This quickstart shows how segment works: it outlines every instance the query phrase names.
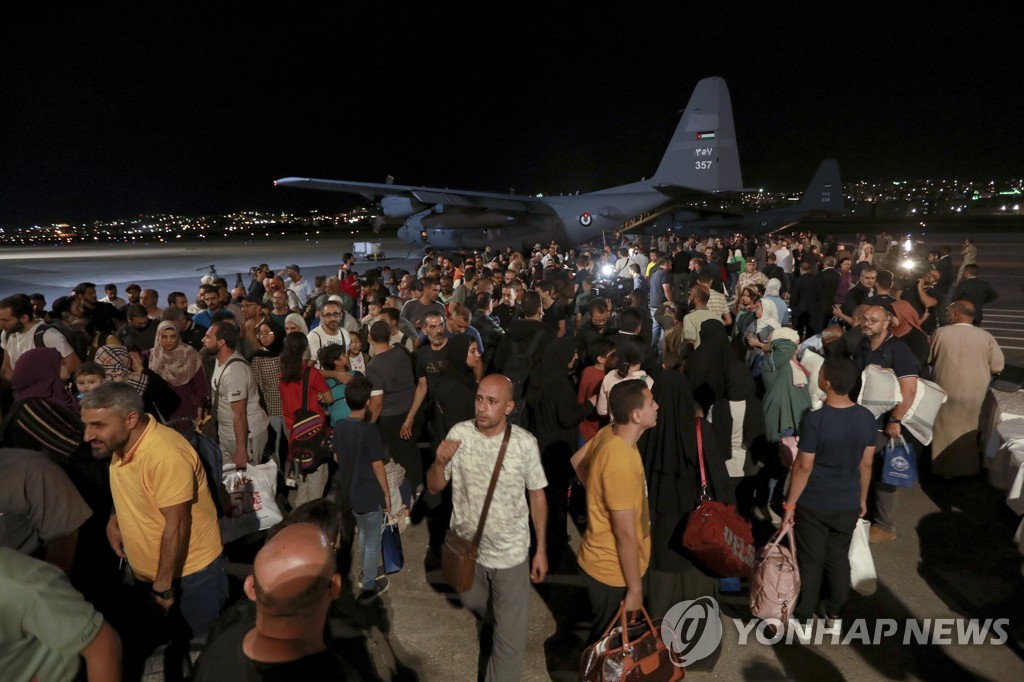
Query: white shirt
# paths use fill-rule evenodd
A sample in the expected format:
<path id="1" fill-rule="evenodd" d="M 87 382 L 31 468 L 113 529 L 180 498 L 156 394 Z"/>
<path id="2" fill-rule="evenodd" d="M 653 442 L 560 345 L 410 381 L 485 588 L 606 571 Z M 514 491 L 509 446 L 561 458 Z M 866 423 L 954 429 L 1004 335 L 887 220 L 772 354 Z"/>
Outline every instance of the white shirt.
<path id="1" fill-rule="evenodd" d="M 266 430 L 269 424 L 269 417 L 260 405 L 258 389 L 249 364 L 237 352 L 223 364 L 217 361 L 211 378 L 211 397 L 216 394 L 218 403 L 215 407 L 217 411 L 218 437 L 222 446 L 226 443 L 235 443 L 233 424 L 234 418 L 230 404 L 246 398 L 248 430 L 251 436 Z M 243 362 L 230 362 L 236 358 L 243 359 Z"/>
<path id="2" fill-rule="evenodd" d="M 10 368 L 14 368 L 17 360 L 23 353 L 35 347 L 34 336 L 37 327 L 42 324 L 42 320 L 35 320 L 21 332 L 15 333 L 3 332 L 0 336 L 0 345 L 9 359 Z M 47 328 L 43 335 L 43 343 L 45 347 L 54 348 L 59 352 L 62 358 L 66 358 L 74 352 L 64 335 L 54 328 Z"/>
<path id="3" fill-rule="evenodd" d="M 786 274 L 792 274 L 794 266 L 794 259 L 790 250 L 784 247 L 780 247 L 778 251 L 775 252 L 777 264 Z"/>
<path id="4" fill-rule="evenodd" d="M 297 282 L 293 280 L 289 281 L 287 288 L 296 294 L 300 303 L 300 307 L 305 305 L 312 294 L 315 288 L 314 284 L 307 278 L 304 278 Z"/>
<path id="5" fill-rule="evenodd" d="M 116 308 L 121 309 L 127 306 L 127 301 L 119 297 L 115 297 L 111 299 L 108 295 L 106 297 L 99 299 L 99 302 L 104 303 L 108 303 L 114 305 Z"/>
<path id="6" fill-rule="evenodd" d="M 311 331 L 307 334 L 310 356 L 314 361 L 317 369 L 323 369 L 319 361 L 318 354 L 320 349 L 326 346 L 332 345 L 343 344 L 346 349 L 349 347 L 349 333 L 343 328 L 339 327 L 337 335 L 330 335 L 321 325 Z"/>

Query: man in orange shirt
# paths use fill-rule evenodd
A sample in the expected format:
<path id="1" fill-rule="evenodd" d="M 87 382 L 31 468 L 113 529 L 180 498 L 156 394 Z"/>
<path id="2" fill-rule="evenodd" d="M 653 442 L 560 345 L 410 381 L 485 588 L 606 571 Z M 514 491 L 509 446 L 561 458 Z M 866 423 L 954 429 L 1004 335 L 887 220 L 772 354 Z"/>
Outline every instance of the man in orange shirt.
<path id="1" fill-rule="evenodd" d="M 614 423 L 603 428 L 585 449 L 584 466 L 576 466 L 587 489 L 587 524 L 578 556 L 578 560 L 590 599 L 593 618 L 590 642 L 598 639 L 622 603 L 627 611 L 638 611 L 643 605 L 642 578 L 648 567 L 651 551 L 649 510 L 644 469 L 637 443 L 643 432 L 656 425 L 658 406 L 643 380 L 627 380 L 614 385 L 609 396 L 609 407 Z"/>
<path id="2" fill-rule="evenodd" d="M 167 612 L 176 604 L 193 637 L 205 636 L 227 598 L 226 565 L 215 508 L 202 465 L 195 450 L 177 431 L 162 425 L 145 413 L 140 394 L 129 384 L 107 382 L 90 393 L 82 402 L 82 420 L 85 426 L 85 438 L 98 458 L 111 458 L 110 482 L 114 508 L 107 527 L 107 536 L 116 555 L 127 559 L 139 583 L 149 584 L 152 599 Z"/>

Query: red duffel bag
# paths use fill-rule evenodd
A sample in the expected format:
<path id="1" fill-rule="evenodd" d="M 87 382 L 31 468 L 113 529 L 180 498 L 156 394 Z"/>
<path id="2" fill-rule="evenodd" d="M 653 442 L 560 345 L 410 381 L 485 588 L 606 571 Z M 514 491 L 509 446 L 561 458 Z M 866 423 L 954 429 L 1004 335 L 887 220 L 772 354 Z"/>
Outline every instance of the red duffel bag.
<path id="1" fill-rule="evenodd" d="M 682 540 L 683 547 L 704 570 L 721 577 L 745 577 L 751 575 L 756 565 L 756 552 L 750 523 L 737 513 L 735 506 L 712 500 L 708 489 L 702 442 L 701 423 L 699 417 L 696 422 L 699 466 L 701 477 L 700 502 L 696 509 L 689 515 Z"/>

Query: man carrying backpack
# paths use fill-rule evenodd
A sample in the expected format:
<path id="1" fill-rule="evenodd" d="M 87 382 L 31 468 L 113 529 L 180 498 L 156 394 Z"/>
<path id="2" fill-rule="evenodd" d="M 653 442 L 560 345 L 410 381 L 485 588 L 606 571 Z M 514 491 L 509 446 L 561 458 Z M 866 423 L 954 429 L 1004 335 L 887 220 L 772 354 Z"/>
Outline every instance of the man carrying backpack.
<path id="1" fill-rule="evenodd" d="M 246 468 L 249 461 L 260 463 L 268 438 L 269 418 L 259 403 L 258 390 L 250 366 L 237 351 L 238 333 L 231 321 L 214 322 L 203 338 L 204 349 L 215 358 L 215 368 L 211 377 L 213 401 L 211 409 L 216 420 L 218 441 L 224 455 L 225 463 L 233 462 L 237 468 Z"/>
<path id="2" fill-rule="evenodd" d="M 81 360 L 63 334 L 57 329 L 40 320 L 34 320 L 32 316 L 32 307 L 28 297 L 19 294 L 0 300 L 0 346 L 4 351 L 2 378 L 10 379 L 17 360 L 25 351 L 39 347 L 48 347 L 56 349 L 60 354 L 64 365 L 72 376 L 81 364 Z"/>

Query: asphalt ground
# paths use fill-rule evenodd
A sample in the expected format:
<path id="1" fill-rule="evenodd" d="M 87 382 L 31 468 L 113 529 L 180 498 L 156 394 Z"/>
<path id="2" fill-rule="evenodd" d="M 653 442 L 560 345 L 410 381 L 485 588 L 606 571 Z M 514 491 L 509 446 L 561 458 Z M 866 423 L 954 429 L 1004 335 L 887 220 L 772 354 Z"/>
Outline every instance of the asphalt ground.
<path id="1" fill-rule="evenodd" d="M 870 645 L 854 637 L 851 644 L 759 644 L 754 638 L 742 645 L 732 618 L 747 619 L 745 594 L 721 596 L 724 637 L 717 655 L 688 671 L 690 678 L 772 680 L 982 679 L 1017 680 L 1024 677 L 1024 584 L 1022 560 L 1013 537 L 1019 521 L 1005 505 L 1005 495 L 991 487 L 984 476 L 957 481 L 927 478 L 901 496 L 898 539 L 872 548 L 878 574 L 878 590 L 871 598 L 853 594 L 844 612 L 843 637 L 848 636 L 856 618 L 865 617 L 870 628 L 881 619 L 1009 619 L 1004 644 L 903 644 L 900 635 Z M 378 604 L 363 608 L 348 594 L 338 601 L 331 624 L 338 650 L 372 679 L 471 680 L 476 678 L 479 652 L 475 619 L 442 584 L 433 555 L 428 553 L 429 522 L 424 521 L 403 532 L 406 563 Z M 83 280 L 124 285 L 134 281 L 164 293 L 177 289 L 190 294 L 196 290 L 201 267 L 214 263 L 232 284 L 235 272 L 246 274 L 250 266 L 265 261 L 275 268 L 297 262 L 308 275 L 333 272 L 352 239 L 178 247 L 0 249 L 0 294 L 41 291 L 51 300 Z M 528 589 L 530 624 L 523 680 L 576 679 L 587 610 L 586 595 L 571 556 L 541 585 Z M 986 311 L 986 327 L 998 338 L 1010 364 L 1024 364 L 1024 233 L 974 233 L 982 277 L 992 282 L 1002 297 Z M 925 248 L 949 243 L 956 259 L 964 234 L 924 235 Z M 384 240 L 387 255 L 404 257 L 389 263 L 409 268 L 415 254 L 392 240 Z M 1019 393 L 998 395 L 1004 411 L 1024 415 L 1024 401 Z M 242 576 L 249 567 L 244 562 L 232 565 L 232 572 Z M 360 271 L 377 264 L 360 262 Z"/>

